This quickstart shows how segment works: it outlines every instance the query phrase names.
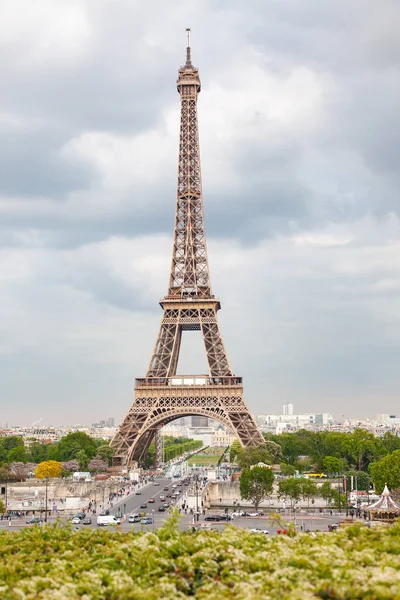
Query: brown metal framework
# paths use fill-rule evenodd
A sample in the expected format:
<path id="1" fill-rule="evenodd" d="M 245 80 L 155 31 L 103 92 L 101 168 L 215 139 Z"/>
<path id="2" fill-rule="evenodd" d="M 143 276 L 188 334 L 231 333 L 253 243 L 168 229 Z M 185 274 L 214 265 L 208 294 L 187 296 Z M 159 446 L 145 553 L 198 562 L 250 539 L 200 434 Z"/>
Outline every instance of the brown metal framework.
<path id="1" fill-rule="evenodd" d="M 221 307 L 219 300 L 211 293 L 204 222 L 197 113 L 197 97 L 201 87 L 198 71 L 192 64 L 190 45 L 188 40 L 186 63 L 179 70 L 177 88 L 180 95 L 181 109 L 177 200 L 173 252 L 168 294 L 160 303 L 163 310 L 161 325 L 146 377 L 136 380 L 134 401 L 112 442 L 115 453 L 114 464 L 128 464 L 133 460 L 143 462 L 149 446 L 157 431 L 164 425 L 182 416 L 201 415 L 216 419 L 235 433 L 243 446 L 256 445 L 264 441 L 243 399 L 242 379 L 233 375 L 225 350 L 217 319 L 217 312 Z M 209 375 L 176 376 L 182 333 L 186 330 L 198 330 L 202 332 L 209 369 Z"/>

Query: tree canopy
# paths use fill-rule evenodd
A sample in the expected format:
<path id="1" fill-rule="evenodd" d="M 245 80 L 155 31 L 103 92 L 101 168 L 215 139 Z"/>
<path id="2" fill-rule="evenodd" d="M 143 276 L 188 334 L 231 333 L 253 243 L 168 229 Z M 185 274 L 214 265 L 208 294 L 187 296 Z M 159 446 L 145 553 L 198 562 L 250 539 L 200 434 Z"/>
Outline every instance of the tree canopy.
<path id="1" fill-rule="evenodd" d="M 258 510 L 259 504 L 272 492 L 274 479 L 274 472 L 268 467 L 255 466 L 252 468 L 246 468 L 242 471 L 239 482 L 240 488 L 240 494 L 242 499 L 252 502 L 256 510 Z"/>

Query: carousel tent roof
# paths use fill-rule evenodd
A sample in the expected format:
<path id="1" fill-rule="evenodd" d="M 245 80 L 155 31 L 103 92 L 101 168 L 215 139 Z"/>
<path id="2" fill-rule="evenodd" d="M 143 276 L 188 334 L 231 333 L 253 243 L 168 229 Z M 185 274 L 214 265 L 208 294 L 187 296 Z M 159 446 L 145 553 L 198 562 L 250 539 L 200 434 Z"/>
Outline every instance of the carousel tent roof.
<path id="1" fill-rule="evenodd" d="M 373 512 L 383 512 L 400 513 L 400 507 L 392 498 L 388 489 L 386 483 L 380 498 L 375 502 L 367 507 L 367 510 Z"/>

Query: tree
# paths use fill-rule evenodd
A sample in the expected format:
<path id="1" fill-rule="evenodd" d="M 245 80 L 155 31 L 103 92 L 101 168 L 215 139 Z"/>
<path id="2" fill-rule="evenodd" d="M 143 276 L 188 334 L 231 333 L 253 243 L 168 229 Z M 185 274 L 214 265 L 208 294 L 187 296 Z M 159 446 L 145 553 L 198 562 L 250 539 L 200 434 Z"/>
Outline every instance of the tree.
<path id="1" fill-rule="evenodd" d="M 19 480 L 16 476 L 9 468 L 5 467 L 1 467 L 0 470 L 0 482 L 11 482 Z"/>
<path id="2" fill-rule="evenodd" d="M 107 465 L 111 465 L 111 463 L 114 453 L 114 451 L 109 444 L 103 444 L 98 447 L 97 452 L 97 456 L 101 458 L 103 460 L 107 462 Z"/>
<path id="3" fill-rule="evenodd" d="M 255 466 L 252 469 L 248 468 L 243 469 L 239 481 L 241 498 L 250 501 L 254 506 L 257 512 L 260 503 L 272 492 L 274 479 L 274 475 L 273 470 L 267 467 Z"/>
<path id="4" fill-rule="evenodd" d="M 30 460 L 34 463 L 39 463 L 47 460 L 48 456 L 48 452 L 46 444 L 43 444 L 39 442 L 35 441 L 30 445 L 29 450 L 29 456 Z"/>
<path id="5" fill-rule="evenodd" d="M 236 439 L 235 439 L 232 444 L 230 448 L 230 460 L 231 462 L 235 461 L 235 459 L 237 455 L 241 448 L 241 446 L 240 442 Z"/>
<path id="6" fill-rule="evenodd" d="M 335 475 L 341 472 L 342 470 L 342 463 L 341 459 L 331 456 L 327 455 L 329 456 L 325 456 L 322 462 L 323 466 L 327 473 L 331 475 Z"/>
<path id="7" fill-rule="evenodd" d="M 6 509 L 4 501 L 0 498 L 0 514 L 4 515 L 3 514 L 6 512 Z"/>
<path id="8" fill-rule="evenodd" d="M 76 459 L 72 459 L 72 460 L 62 463 L 62 467 L 65 471 L 74 472 L 79 471 L 80 465 L 79 467 L 79 463 Z"/>
<path id="9" fill-rule="evenodd" d="M 61 476 L 62 468 L 62 464 L 57 461 L 48 460 L 50 461 L 45 461 L 41 463 L 36 467 L 35 471 L 35 475 L 37 479 L 41 479 L 49 477 L 50 478 L 57 478 Z"/>
<path id="10" fill-rule="evenodd" d="M 26 446 L 17 446 L 8 451 L 7 458 L 7 462 L 11 463 L 14 462 L 18 462 L 27 463 L 29 458 L 28 453 L 25 447 Z"/>
<path id="11" fill-rule="evenodd" d="M 10 470 L 15 476 L 16 480 L 21 481 L 25 481 L 27 478 L 30 471 L 32 471 L 35 465 L 32 465 L 32 463 L 14 462 L 10 464 Z"/>
<path id="12" fill-rule="evenodd" d="M 286 478 L 288 479 L 281 480 L 278 485 L 278 495 L 279 499 L 283 497 L 290 500 L 291 506 L 293 508 L 295 504 L 299 501 L 302 495 L 302 489 L 301 482 L 300 478 Z"/>
<path id="13" fill-rule="evenodd" d="M 95 439 L 83 432 L 74 432 L 63 437 L 57 444 L 58 458 L 62 461 L 66 461 L 75 458 L 79 460 L 77 456 L 80 451 L 84 451 L 87 459 L 93 458 L 97 452 L 97 444 Z"/>
<path id="14" fill-rule="evenodd" d="M 378 444 L 377 440 L 373 434 L 366 430 L 360 428 L 354 430 L 348 438 L 347 446 L 350 457 L 353 461 L 359 471 L 365 470 L 373 459 L 375 454 L 378 449 Z"/>
<path id="15" fill-rule="evenodd" d="M 370 489 L 371 477 L 364 471 L 346 471 L 347 480 L 347 484 L 349 491 L 351 488 L 351 477 L 353 477 L 353 489 L 357 489 L 359 491 L 367 491 Z"/>
<path id="16" fill-rule="evenodd" d="M 20 446 L 24 447 L 24 441 L 22 437 L 18 436 L 8 436 L 10 437 L 5 437 L 2 441 L 3 446 L 4 448 L 7 452 L 14 448 L 18 446 Z"/>
<path id="17" fill-rule="evenodd" d="M 281 463 L 280 466 L 281 474 L 285 476 L 289 476 L 290 477 L 294 475 L 296 470 L 294 466 L 289 464 L 283 463 Z"/>
<path id="18" fill-rule="evenodd" d="M 258 446 L 249 446 L 244 448 L 240 448 L 237 453 L 237 462 L 241 468 L 246 468 L 258 464 L 259 462 L 267 464 L 272 464 L 281 459 L 282 453 L 280 446 L 274 442 L 268 441 Z"/>
<path id="19" fill-rule="evenodd" d="M 333 499 L 335 494 L 335 491 L 334 491 L 330 482 L 326 481 L 322 485 L 319 489 L 320 496 L 325 500 L 327 505 L 329 505 Z"/>
<path id="20" fill-rule="evenodd" d="M 102 472 L 106 471 L 108 467 L 108 463 L 103 460 L 98 456 L 89 461 L 88 468 L 90 472 Z"/>
<path id="21" fill-rule="evenodd" d="M 309 479 L 301 478 L 303 479 L 299 479 L 300 483 L 301 494 L 303 498 L 303 500 L 307 500 L 308 502 L 308 507 L 311 499 L 315 498 L 318 494 L 318 488 L 315 482 Z"/>
<path id="22" fill-rule="evenodd" d="M 369 468 L 376 493 L 382 493 L 385 483 L 387 484 L 389 489 L 392 490 L 400 488 L 400 449 L 385 456 L 379 460 L 371 464 Z"/>
<path id="23" fill-rule="evenodd" d="M 80 450 L 76 455 L 76 459 L 78 462 L 82 471 L 86 470 L 88 465 L 89 459 L 85 451 L 86 450 Z"/>

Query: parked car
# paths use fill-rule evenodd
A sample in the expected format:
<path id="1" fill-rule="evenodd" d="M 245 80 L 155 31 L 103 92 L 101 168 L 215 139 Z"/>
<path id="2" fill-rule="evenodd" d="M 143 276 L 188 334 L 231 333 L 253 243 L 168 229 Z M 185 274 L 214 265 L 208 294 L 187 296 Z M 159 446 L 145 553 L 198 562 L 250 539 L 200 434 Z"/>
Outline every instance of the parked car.
<path id="1" fill-rule="evenodd" d="M 81 520 L 85 518 L 86 516 L 87 515 L 83 512 L 79 512 L 75 514 L 74 517 L 75 519 L 75 517 L 80 519 Z"/>
<path id="2" fill-rule="evenodd" d="M 250 529 L 250 532 L 255 533 L 260 533 L 266 535 L 270 534 L 269 533 L 268 530 L 256 528 L 252 528 L 254 529 Z"/>
<path id="3" fill-rule="evenodd" d="M 39 517 L 31 517 L 30 519 L 25 522 L 28 524 L 40 524 L 44 520 Z"/>
<path id="4" fill-rule="evenodd" d="M 137 523 L 141 521 L 141 519 L 140 515 L 136 514 L 132 514 L 134 515 L 129 515 L 128 520 L 129 523 Z"/>
<path id="5" fill-rule="evenodd" d="M 155 503 L 155 499 L 153 498 L 149 498 L 148 501 L 148 503 Z"/>
<path id="6" fill-rule="evenodd" d="M 82 520 L 82 524 L 87 525 L 92 523 L 92 519 L 90 517 L 86 517 L 86 518 Z"/>
<path id="7" fill-rule="evenodd" d="M 110 512 L 107 508 L 107 510 L 101 512 L 99 516 L 107 516 L 111 513 Z"/>
<path id="8" fill-rule="evenodd" d="M 121 521 L 120 519 L 113 515 L 107 515 L 103 516 L 99 515 L 97 518 L 97 525 L 100 526 L 116 525 L 120 525 Z"/>
<path id="9" fill-rule="evenodd" d="M 79 524 L 81 523 L 81 519 L 79 517 L 75 516 L 71 519 L 71 523 L 74 524 Z"/>
<path id="10" fill-rule="evenodd" d="M 209 516 L 205 517 L 204 521 L 221 521 L 221 519 L 220 515 L 207 515 Z"/>
<path id="11" fill-rule="evenodd" d="M 232 513 L 232 516 L 236 518 L 239 517 L 245 516 L 245 512 L 243 511 L 236 511 Z"/>
<path id="12" fill-rule="evenodd" d="M 228 514 L 222 514 L 218 516 L 220 516 L 220 520 L 223 521 L 232 521 L 234 517 L 232 515 Z"/>
<path id="13" fill-rule="evenodd" d="M 153 519 L 150 517 L 145 517 L 141 519 L 141 523 L 144 524 L 149 525 L 147 524 L 151 524 L 153 523 Z"/>
<path id="14" fill-rule="evenodd" d="M 147 508 L 147 503 L 142 503 L 140 506 L 141 509 L 143 509 Z"/>

